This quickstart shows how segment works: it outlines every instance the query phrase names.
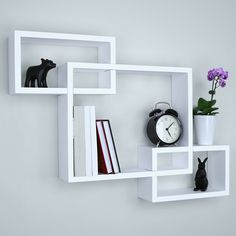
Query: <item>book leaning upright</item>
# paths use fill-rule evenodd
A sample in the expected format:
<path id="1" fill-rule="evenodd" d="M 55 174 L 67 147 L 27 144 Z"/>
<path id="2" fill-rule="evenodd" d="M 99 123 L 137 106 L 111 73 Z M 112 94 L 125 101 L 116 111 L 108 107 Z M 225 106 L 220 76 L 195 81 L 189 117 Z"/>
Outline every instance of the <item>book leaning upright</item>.
<path id="1" fill-rule="evenodd" d="M 74 176 L 90 176 L 98 174 L 97 153 L 96 127 L 95 110 L 95 106 L 74 106 Z"/>

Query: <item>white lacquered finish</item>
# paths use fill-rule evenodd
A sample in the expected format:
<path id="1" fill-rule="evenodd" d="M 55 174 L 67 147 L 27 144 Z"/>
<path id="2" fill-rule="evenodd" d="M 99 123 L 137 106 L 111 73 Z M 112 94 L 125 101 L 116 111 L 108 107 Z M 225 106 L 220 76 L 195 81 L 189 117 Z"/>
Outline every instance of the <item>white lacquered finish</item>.
<path id="1" fill-rule="evenodd" d="M 73 62 L 69 62 L 67 63 L 71 65 L 71 67 L 76 68 L 80 70 L 87 71 L 95 70 L 99 71 L 104 70 L 109 70 L 133 72 L 154 72 L 163 73 L 168 75 L 179 74 L 189 74 L 193 73 L 191 68 L 177 67 L 154 66 L 142 65 L 137 65 L 119 64 L 115 64 L 109 63 L 111 64 L 99 63 L 85 63 Z"/>
<path id="2" fill-rule="evenodd" d="M 185 84 L 191 88 L 191 81 L 192 71 L 190 68 L 172 67 L 151 66 L 141 65 L 133 65 L 115 64 L 93 63 L 84 63 L 68 62 L 67 65 L 71 70 L 79 72 L 79 71 L 88 72 L 96 72 L 100 75 L 104 75 L 103 79 L 100 87 L 96 88 L 75 88 L 74 91 L 75 94 L 115 94 L 116 90 L 116 72 L 143 72 L 163 74 L 171 76 L 172 75 L 179 75 L 179 79 L 183 77 Z M 186 89 L 186 96 L 191 95 L 191 90 Z M 176 86 L 179 82 L 177 80 Z M 186 97 L 182 99 L 185 101 Z M 104 78 L 107 76 L 108 79 Z M 172 100 L 175 101 L 174 97 Z M 189 101 L 189 106 L 191 104 Z M 189 78 L 189 80 L 185 80 Z M 188 98 L 187 101 L 188 104 Z"/>
<path id="3" fill-rule="evenodd" d="M 192 159 L 192 153 L 189 151 L 191 150 L 188 146 L 184 147 L 160 147 L 144 146 L 140 146 L 138 149 L 138 163 L 140 168 L 146 169 L 148 170 L 157 171 L 158 175 L 162 176 L 165 175 L 170 175 L 187 173 L 191 173 L 192 169 L 192 165 L 188 164 L 191 163 L 190 158 Z"/>
<path id="4" fill-rule="evenodd" d="M 183 124 L 184 132 L 186 133 L 180 143 L 182 145 L 178 147 L 160 148 L 153 148 L 145 147 L 151 151 L 153 157 L 152 162 L 157 164 L 157 158 L 154 158 L 155 155 L 163 153 L 162 155 L 168 154 L 170 160 L 173 164 L 164 166 L 163 164 L 155 169 L 149 168 L 140 164 L 141 159 L 139 157 L 139 167 L 144 173 L 144 177 L 148 177 L 145 171 L 154 171 L 156 176 L 166 176 L 174 174 L 180 174 L 178 175 L 189 173 L 193 170 L 191 169 L 192 157 L 191 147 L 192 139 L 192 119 L 190 119 L 191 111 L 190 107 L 192 94 L 191 86 L 192 82 L 192 74 L 191 69 L 187 68 L 150 66 L 134 65 L 104 64 L 102 63 L 81 63 L 69 62 L 59 67 L 59 74 L 66 70 L 68 72 L 64 75 L 59 76 L 62 78 L 66 78 L 69 84 L 73 84 L 74 80 L 73 76 L 75 71 L 77 72 L 82 71 L 91 72 L 95 71 L 99 73 L 116 72 L 120 71 L 133 73 L 135 72 L 164 74 L 171 76 L 172 84 L 172 91 L 180 88 L 176 87 L 179 83 L 183 84 L 185 90 L 182 91 L 182 99 L 177 99 L 177 93 L 173 94 L 172 100 L 175 101 L 175 106 L 180 108 L 181 114 L 180 114 L 186 122 Z M 140 178 L 140 170 L 136 173 L 134 172 L 130 175 L 123 175 L 107 176 L 91 177 L 84 177 L 74 178 L 73 174 L 73 166 L 68 163 L 73 163 L 73 155 L 67 150 L 68 155 L 63 157 L 70 160 L 65 167 L 70 169 L 69 174 L 66 181 L 70 182 L 83 181 L 90 181 L 94 180 L 94 181 L 110 179 L 119 179 L 127 176 L 130 178 Z M 111 88 L 75 88 L 72 86 L 74 91 L 67 90 L 71 92 L 65 97 L 71 98 L 69 100 L 73 101 L 73 95 L 80 94 L 111 94 L 115 93 L 115 89 Z M 69 146 L 72 146 L 73 131 L 69 131 L 70 139 L 68 138 Z M 73 102 L 67 104 L 72 106 Z M 112 82 L 116 83 L 115 78 Z M 180 105 L 184 102 L 184 106 Z M 175 79 L 177 82 L 173 82 Z M 190 115 L 187 115 L 189 111 Z M 71 120 L 71 117 L 67 118 Z M 163 156 L 161 159 L 164 160 Z"/>
<path id="5" fill-rule="evenodd" d="M 31 88 L 27 87 L 29 88 L 23 88 L 23 87 L 18 90 L 17 94 L 24 94 L 41 95 L 58 95 L 67 94 L 67 88 Z"/>
<path id="6" fill-rule="evenodd" d="M 148 180 L 142 181 L 142 179 L 139 180 L 139 190 L 138 194 L 140 198 L 153 202 L 163 202 L 183 200 L 194 199 L 207 198 L 225 196 L 229 195 L 229 146 L 224 146 L 193 146 L 193 157 L 195 164 L 197 159 L 197 158 L 202 156 L 202 158 L 208 157 L 207 168 L 206 166 L 207 175 L 209 182 L 208 188 L 206 192 L 196 191 L 198 192 L 193 191 L 194 185 L 194 177 L 198 166 L 195 165 L 191 174 L 188 172 L 177 173 L 177 169 L 168 175 L 160 175 L 157 170 L 157 177 L 154 176 Z M 186 186 L 180 183 L 180 181 L 185 181 L 186 178 Z M 153 159 L 149 156 L 146 156 L 146 159 Z M 151 163 L 154 165 L 156 163 Z"/>
<path id="7" fill-rule="evenodd" d="M 15 31 L 9 39 L 9 90 L 11 94 L 58 95 L 58 137 L 59 159 L 59 177 L 63 180 L 69 183 L 112 180 L 131 179 L 138 179 L 138 196 L 143 199 L 153 202 L 160 202 L 193 199 L 222 196 L 229 194 L 229 146 L 193 146 L 192 99 L 192 68 L 134 65 L 116 64 L 115 38 L 89 35 L 60 34 L 54 33 L 19 31 Z M 126 170 L 122 169 L 122 173 L 117 174 L 75 177 L 74 172 L 73 147 L 73 115 L 74 95 L 81 94 L 116 94 L 116 76 L 119 72 L 130 73 L 155 73 L 168 76 L 171 80 L 171 104 L 179 113 L 179 117 L 183 124 L 183 128 L 184 132 L 177 146 L 169 147 L 138 146 L 138 168 L 130 169 Z M 25 88 L 21 86 L 22 82 L 21 73 L 21 46 L 26 43 L 41 44 L 52 44 L 94 47 L 98 48 L 98 63 L 86 63 L 70 62 L 58 66 L 58 88 Z M 193 163 L 196 159 L 196 155 L 208 155 L 209 159 L 208 172 L 209 179 L 211 183 L 207 192 L 192 192 L 193 186 L 180 187 L 175 188 L 174 184 L 177 179 L 186 178 L 194 174 L 195 169 Z M 75 88 L 74 83 L 74 72 L 96 72 L 98 75 L 98 87 L 92 88 Z M 174 178 L 169 189 L 162 189 L 163 183 L 170 178 Z"/>
<path id="8" fill-rule="evenodd" d="M 131 179 L 148 178 L 148 177 L 157 176 L 157 175 L 158 174 L 152 171 L 148 171 L 136 168 L 132 169 L 124 170 L 123 169 L 121 173 L 113 174 L 100 174 L 96 176 L 88 176 L 76 177 L 72 177 L 70 180 L 71 183 L 82 182 L 100 181 L 111 180 Z"/>
<path id="9" fill-rule="evenodd" d="M 59 86 L 63 87 L 67 87 L 67 94 L 58 97 L 58 146 L 59 152 L 58 150 L 59 156 L 59 177 L 65 181 L 70 182 L 74 175 L 73 146 L 73 95 L 72 97 L 73 91 L 73 80 L 66 80 L 65 78 L 71 77 L 71 71 L 66 67 L 61 67 L 59 72 L 59 76 L 58 80 Z"/>
<path id="10" fill-rule="evenodd" d="M 182 189 L 179 189 L 175 190 L 165 191 L 160 192 L 158 197 L 153 201 L 157 203 L 163 202 L 174 201 L 184 200 L 199 199 L 206 198 L 219 197 L 229 195 L 226 192 L 219 189 L 209 189 L 205 192 L 195 192 L 194 193 L 193 188 L 186 188 Z"/>
<path id="11" fill-rule="evenodd" d="M 30 89 L 22 87 L 22 73 L 21 69 L 22 51 L 22 45 L 27 44 L 33 44 L 37 45 L 39 44 L 50 45 L 54 44 L 55 45 L 68 46 L 97 48 L 98 54 L 98 63 L 109 63 L 114 64 L 116 63 L 115 46 L 115 37 L 99 36 L 91 35 L 69 34 L 55 33 L 45 32 L 23 31 L 15 31 L 10 35 L 8 45 L 9 43 L 9 90 L 10 94 L 52 94 L 50 95 L 65 94 L 58 91 L 58 93 L 52 92 L 51 88 L 40 88 L 40 90 L 37 88 L 30 88 Z M 108 93 L 114 93 L 115 89 L 115 73 L 111 72 L 105 73 L 104 72 L 99 74 L 99 84 L 102 86 L 105 80 L 107 84 L 110 81 L 112 92 L 108 91 Z M 61 90 L 60 85 L 58 89 Z"/>

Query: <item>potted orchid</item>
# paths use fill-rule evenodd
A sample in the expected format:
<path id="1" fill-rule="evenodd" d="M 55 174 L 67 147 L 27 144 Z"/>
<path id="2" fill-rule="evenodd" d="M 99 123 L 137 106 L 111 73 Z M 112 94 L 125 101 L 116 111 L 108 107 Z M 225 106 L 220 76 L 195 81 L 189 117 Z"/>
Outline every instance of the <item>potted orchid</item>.
<path id="1" fill-rule="evenodd" d="M 216 89 L 219 88 L 224 88 L 226 85 L 226 81 L 228 77 L 228 72 L 223 70 L 223 68 L 215 68 L 208 71 L 207 79 L 211 82 L 211 89 L 209 92 L 210 96 L 210 100 L 206 100 L 202 98 L 199 98 L 197 106 L 193 109 L 194 118 L 194 122 L 197 139 L 198 144 L 203 145 L 212 145 L 214 140 L 215 122 L 215 115 L 218 114 L 218 107 L 215 106 L 216 102 L 217 101 L 213 98 L 216 94 Z"/>

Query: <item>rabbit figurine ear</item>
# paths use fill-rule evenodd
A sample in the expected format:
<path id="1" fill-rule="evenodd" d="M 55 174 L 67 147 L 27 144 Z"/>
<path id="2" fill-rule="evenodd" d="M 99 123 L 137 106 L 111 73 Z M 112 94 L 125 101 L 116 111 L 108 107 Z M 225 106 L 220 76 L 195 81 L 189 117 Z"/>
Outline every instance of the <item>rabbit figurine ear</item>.
<path id="1" fill-rule="evenodd" d="M 206 162 L 208 159 L 208 157 L 204 159 L 203 163 L 207 163 Z"/>
<path id="2" fill-rule="evenodd" d="M 200 158 L 198 158 L 198 162 L 201 163 L 202 163 Z"/>

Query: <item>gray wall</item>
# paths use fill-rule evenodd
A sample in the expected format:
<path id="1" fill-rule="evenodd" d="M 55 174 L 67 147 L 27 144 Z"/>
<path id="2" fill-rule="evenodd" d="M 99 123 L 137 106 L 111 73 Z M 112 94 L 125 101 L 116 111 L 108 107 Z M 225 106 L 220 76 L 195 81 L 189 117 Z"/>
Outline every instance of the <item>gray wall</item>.
<path id="1" fill-rule="evenodd" d="M 200 96 L 206 96 L 209 85 L 205 78 L 208 69 L 215 66 L 222 66 L 230 72 L 230 80 L 227 88 L 218 91 L 217 95 L 219 110 L 216 143 L 231 144 L 231 167 L 235 167 L 235 132 L 233 106 L 236 82 L 235 57 L 236 27 L 235 12 L 236 4 L 234 0 L 217 1 L 209 0 L 192 1 L 186 0 L 172 1 L 150 0 L 142 1 L 126 0 L 113 1 L 105 0 L 95 1 L 67 0 L 27 1 L 0 0 L 0 15 L 0 123 L 0 235 L 5 236 L 56 235 L 60 236 L 124 235 L 165 235 L 169 236 L 174 235 L 223 235 L 232 236 L 236 234 L 235 217 L 236 207 L 235 202 L 236 180 L 235 168 L 231 168 L 231 196 L 223 198 L 152 204 L 136 198 L 137 186 L 136 180 L 129 180 L 93 183 L 67 184 L 58 179 L 57 140 L 57 99 L 53 96 L 8 96 L 7 36 L 15 29 L 115 36 L 117 40 L 117 63 L 184 66 L 193 67 L 194 83 L 194 101 Z M 136 91 L 127 90 L 136 84 L 134 77 L 129 80 L 123 76 L 117 85 L 121 92 L 120 99 L 112 98 L 113 104 L 120 110 L 125 101 L 134 108 L 133 119 L 143 119 L 144 115 L 134 116 L 140 104 L 148 110 L 155 99 L 168 97 L 167 85 L 162 79 L 163 88 L 157 88 L 157 97 L 153 97 L 153 92 L 150 100 L 134 99 L 133 95 L 138 94 L 146 80 L 137 79 Z M 133 164 L 136 157 L 131 147 L 135 143 L 130 134 L 125 140 L 122 136 L 117 135 L 117 145 L 120 151 L 120 158 L 123 165 Z M 114 120 L 114 127 L 119 131 L 117 122 L 120 116 L 124 126 L 126 114 L 120 115 L 116 109 L 105 114 Z M 85 97 L 77 102 L 92 103 L 90 99 Z M 138 135 L 137 140 L 144 141 L 142 135 Z M 146 81 L 147 93 L 150 86 Z M 107 99 L 100 98 L 99 103 Z"/>

